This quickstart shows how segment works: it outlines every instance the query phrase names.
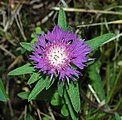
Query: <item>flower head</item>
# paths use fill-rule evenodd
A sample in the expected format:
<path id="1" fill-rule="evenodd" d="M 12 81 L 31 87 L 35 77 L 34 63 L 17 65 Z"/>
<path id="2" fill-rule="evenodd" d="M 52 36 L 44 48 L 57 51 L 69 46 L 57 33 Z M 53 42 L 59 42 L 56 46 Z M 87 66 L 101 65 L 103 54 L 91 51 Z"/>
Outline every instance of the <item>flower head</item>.
<path id="1" fill-rule="evenodd" d="M 73 68 L 72 65 L 74 65 L 78 67 L 79 69 L 83 69 L 85 65 L 84 63 L 88 61 L 87 54 L 89 54 L 89 53 L 91 49 L 84 41 L 85 40 L 80 40 L 80 37 L 76 34 L 70 32 L 69 30 L 65 31 L 57 26 L 55 26 L 52 31 L 51 33 L 49 30 L 47 34 L 43 34 L 40 36 L 36 35 L 36 36 L 38 40 L 39 41 L 35 42 L 35 46 L 33 46 L 34 51 L 32 55 L 30 55 L 30 59 L 34 61 L 34 67 L 40 70 L 39 71 L 39 72 L 43 72 L 44 74 L 46 73 L 51 76 L 51 80 L 57 73 L 59 75 L 59 79 L 63 81 L 63 83 L 65 78 L 69 84 L 69 82 L 70 78 L 74 80 L 75 80 L 75 77 L 79 77 L 79 72 L 78 70 Z"/>

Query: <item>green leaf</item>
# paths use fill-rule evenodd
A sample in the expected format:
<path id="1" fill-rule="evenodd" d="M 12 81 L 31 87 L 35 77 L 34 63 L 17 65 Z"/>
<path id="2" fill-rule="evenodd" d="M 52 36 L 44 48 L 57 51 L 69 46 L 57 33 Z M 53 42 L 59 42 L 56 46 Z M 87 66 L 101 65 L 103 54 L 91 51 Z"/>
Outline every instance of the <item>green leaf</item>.
<path id="1" fill-rule="evenodd" d="M 38 40 L 35 35 L 36 34 L 32 33 L 31 36 L 32 37 L 31 44 L 34 45 L 34 43 L 38 41 Z"/>
<path id="2" fill-rule="evenodd" d="M 38 40 L 34 33 L 32 33 L 31 35 L 32 41 L 31 39 L 31 43 L 33 46 L 35 42 L 38 41 Z M 44 34 L 44 30 L 43 32 L 42 29 L 40 27 L 36 27 L 35 32 L 36 30 L 36 34 L 40 36 L 42 34 L 40 33 Z"/>
<path id="3" fill-rule="evenodd" d="M 26 120 L 34 120 L 32 116 L 28 113 L 26 115 Z"/>
<path id="4" fill-rule="evenodd" d="M 67 108 L 66 104 L 64 104 L 61 109 L 61 114 L 66 117 L 69 115 L 69 112 Z"/>
<path id="5" fill-rule="evenodd" d="M 43 89 L 38 95 L 33 98 L 34 101 L 35 99 L 38 100 L 43 100 L 50 101 L 51 100 L 53 95 L 55 92 L 56 88 L 55 87 L 51 87 L 51 88 L 47 90 Z M 21 92 L 17 94 L 19 98 L 20 97 L 22 99 L 28 99 L 30 92 Z"/>
<path id="6" fill-rule="evenodd" d="M 53 96 L 51 100 L 51 104 L 54 106 L 57 106 L 62 105 L 63 102 L 61 97 L 59 95 L 57 91 L 56 91 Z"/>
<path id="7" fill-rule="evenodd" d="M 74 111 L 71 103 L 67 93 L 66 89 L 64 89 L 64 98 L 67 106 L 72 119 L 73 120 L 78 120 L 78 114 Z"/>
<path id="8" fill-rule="evenodd" d="M 78 113 L 80 109 L 80 100 L 79 87 L 77 82 L 75 86 L 72 81 L 67 88 L 67 91 L 72 104 L 75 111 Z M 69 87 L 69 88 L 68 89 L 68 87 Z"/>
<path id="9" fill-rule="evenodd" d="M 26 50 L 30 52 L 35 51 L 30 47 L 34 45 L 34 44 L 26 42 L 21 42 L 20 45 Z"/>
<path id="10" fill-rule="evenodd" d="M 51 120 L 47 117 L 43 117 L 43 119 L 41 120 Z"/>
<path id="11" fill-rule="evenodd" d="M 18 96 L 19 97 L 23 99 L 28 99 L 28 97 L 30 93 L 31 92 L 21 92 L 17 94 Z"/>
<path id="12" fill-rule="evenodd" d="M 90 80 L 92 81 L 92 85 L 95 91 L 98 96 L 98 97 L 100 100 L 101 101 L 105 100 L 105 94 L 102 81 L 99 73 L 100 71 L 99 72 L 100 68 L 99 61 L 95 61 L 94 64 L 90 65 L 88 69 L 90 70 L 88 72 Z"/>
<path id="13" fill-rule="evenodd" d="M 8 95 L 7 95 L 4 87 L 1 79 L 0 80 L 0 101 L 6 102 L 8 99 Z"/>
<path id="14" fill-rule="evenodd" d="M 60 96 L 61 98 L 63 95 L 63 85 L 62 81 L 59 81 L 58 84 L 58 93 Z"/>
<path id="15" fill-rule="evenodd" d="M 27 63 L 29 64 L 26 64 L 13 70 L 8 73 L 9 76 L 13 76 L 20 75 L 33 73 L 35 71 L 34 67 L 31 67 L 31 64 Z"/>
<path id="16" fill-rule="evenodd" d="M 47 75 L 45 81 L 46 79 L 46 90 L 48 90 L 53 84 L 56 79 L 54 76 L 52 80 L 51 81 L 49 75 L 48 77 Z"/>
<path id="17" fill-rule="evenodd" d="M 93 47 L 93 50 L 101 46 L 102 45 L 103 45 L 111 41 L 110 39 L 115 36 L 113 33 L 106 33 L 108 34 L 104 34 L 100 36 L 87 41 L 86 42 L 92 49 Z M 113 38 L 112 40 L 114 40 Z"/>
<path id="18" fill-rule="evenodd" d="M 46 82 L 42 77 L 36 84 L 35 86 L 31 92 L 28 98 L 28 101 L 30 101 L 36 97 L 46 86 Z"/>
<path id="19" fill-rule="evenodd" d="M 33 73 L 28 81 L 28 83 L 29 85 L 35 82 L 42 77 L 40 75 L 39 73 Z"/>
<path id="20" fill-rule="evenodd" d="M 40 27 L 36 27 L 36 34 L 40 35 L 41 29 Z"/>
<path id="21" fill-rule="evenodd" d="M 58 18 L 58 25 L 59 27 L 64 29 L 65 31 L 67 28 L 67 26 L 65 13 L 63 9 L 64 8 L 60 8 Z"/>
<path id="22" fill-rule="evenodd" d="M 118 120 L 122 120 L 122 116 L 121 118 L 120 115 L 116 112 L 113 114 L 115 115 L 115 119 Z"/>

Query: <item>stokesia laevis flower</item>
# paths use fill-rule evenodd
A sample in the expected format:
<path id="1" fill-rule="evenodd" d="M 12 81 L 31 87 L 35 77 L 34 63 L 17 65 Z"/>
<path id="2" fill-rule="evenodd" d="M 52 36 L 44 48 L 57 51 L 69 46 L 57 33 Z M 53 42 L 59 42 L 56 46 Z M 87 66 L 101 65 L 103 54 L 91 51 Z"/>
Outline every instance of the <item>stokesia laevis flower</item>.
<path id="1" fill-rule="evenodd" d="M 80 73 L 78 70 L 73 68 L 72 65 L 74 65 L 78 67 L 79 69 L 83 69 L 85 65 L 84 63 L 88 61 L 87 55 L 88 55 L 91 49 L 84 41 L 85 40 L 80 40 L 80 37 L 76 34 L 72 33 L 68 30 L 64 31 L 64 30 L 57 26 L 55 26 L 52 31 L 51 33 L 49 30 L 47 34 L 41 34 L 41 36 L 36 35 L 36 37 L 38 40 L 39 41 L 35 42 L 35 46 L 31 47 L 35 50 L 34 51 L 31 56 L 30 54 L 30 59 L 33 60 L 35 69 L 39 69 L 39 72 L 50 75 L 50 79 L 52 79 L 57 73 L 59 76 L 59 80 L 62 80 L 63 83 L 65 78 L 69 84 L 69 82 L 70 79 L 75 80 L 76 77 L 79 77 L 79 73 Z"/>

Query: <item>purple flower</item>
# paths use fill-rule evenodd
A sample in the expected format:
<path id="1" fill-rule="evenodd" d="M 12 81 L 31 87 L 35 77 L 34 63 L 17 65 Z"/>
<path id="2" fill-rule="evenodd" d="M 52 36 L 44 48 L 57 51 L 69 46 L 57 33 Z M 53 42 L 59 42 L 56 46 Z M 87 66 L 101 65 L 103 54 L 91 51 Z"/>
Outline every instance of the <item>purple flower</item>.
<path id="1" fill-rule="evenodd" d="M 80 40 L 80 37 L 76 34 L 72 33 L 68 30 L 65 31 L 57 26 L 55 26 L 52 31 L 51 33 L 49 30 L 47 34 L 43 34 L 40 36 L 36 35 L 36 36 L 38 40 L 39 41 L 35 42 L 35 46 L 31 47 L 35 50 L 34 51 L 32 55 L 30 55 L 30 59 L 34 61 L 34 67 L 37 69 L 39 69 L 39 72 L 43 72 L 44 74 L 48 73 L 46 74 L 50 75 L 50 79 L 51 79 L 57 74 L 59 75 L 59 79 L 62 80 L 63 83 L 65 78 L 69 84 L 69 82 L 70 79 L 75 80 L 76 77 L 79 77 L 79 73 L 81 73 L 75 68 L 74 70 L 73 65 L 74 65 L 78 67 L 79 69 L 83 69 L 85 65 L 84 63 L 88 61 L 87 55 L 88 55 L 91 49 L 84 41 L 85 40 Z"/>

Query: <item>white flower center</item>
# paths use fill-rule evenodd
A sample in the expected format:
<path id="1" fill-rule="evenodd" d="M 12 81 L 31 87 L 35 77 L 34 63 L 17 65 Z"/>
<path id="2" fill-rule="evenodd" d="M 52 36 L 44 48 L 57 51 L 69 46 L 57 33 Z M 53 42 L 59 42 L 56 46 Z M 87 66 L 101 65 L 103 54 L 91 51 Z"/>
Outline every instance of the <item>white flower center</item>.
<path id="1" fill-rule="evenodd" d="M 52 66 L 59 67 L 64 64 L 67 60 L 68 59 L 68 55 L 67 55 L 65 47 L 61 46 L 53 45 L 55 46 L 53 46 L 49 49 L 47 57 L 48 57 L 49 62 Z"/>

